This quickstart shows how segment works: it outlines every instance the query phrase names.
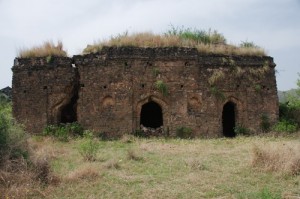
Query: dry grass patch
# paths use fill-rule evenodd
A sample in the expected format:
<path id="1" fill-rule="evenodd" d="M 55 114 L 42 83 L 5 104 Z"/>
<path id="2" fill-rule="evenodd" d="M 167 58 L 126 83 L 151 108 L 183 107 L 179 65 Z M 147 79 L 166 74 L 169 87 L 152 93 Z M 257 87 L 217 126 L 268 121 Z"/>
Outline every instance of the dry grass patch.
<path id="1" fill-rule="evenodd" d="M 289 145 L 287 144 L 271 144 L 273 145 L 258 146 L 254 146 L 252 155 L 253 153 L 252 165 L 256 168 L 261 169 L 266 171 L 279 172 L 292 175 L 299 175 L 300 173 L 300 144 Z"/>
<path id="2" fill-rule="evenodd" d="M 238 137 L 234 139 L 209 139 L 205 140 L 199 139 L 192 140 L 170 139 L 143 139 L 135 138 L 134 142 L 129 142 L 123 140 L 113 141 L 99 141 L 100 149 L 97 155 L 102 157 L 104 161 L 85 162 L 76 149 L 82 140 L 77 140 L 66 143 L 57 142 L 51 143 L 52 147 L 63 148 L 67 154 L 62 154 L 52 161 L 51 167 L 56 174 L 62 176 L 62 181 L 56 186 L 47 186 L 43 191 L 47 198 L 171 198 L 247 198 L 251 199 L 260 198 L 262 194 L 268 194 L 272 196 L 281 196 L 285 194 L 299 196 L 299 175 L 283 175 L 271 172 L 253 172 L 249 164 L 254 143 L 259 146 L 269 144 L 281 147 L 283 143 L 289 146 L 297 145 L 293 138 Z M 135 157 L 141 157 L 147 161 L 135 161 Z"/>
<path id="3" fill-rule="evenodd" d="M 141 156 L 141 155 L 137 153 L 137 151 L 133 149 L 129 149 L 127 152 L 127 158 L 128 160 L 141 161 L 145 159 Z"/>
<path id="4" fill-rule="evenodd" d="M 18 57 L 21 58 L 41 57 L 56 56 L 61 57 L 65 57 L 67 56 L 67 52 L 63 49 L 63 45 L 61 41 L 58 41 L 57 45 L 50 41 L 46 41 L 48 42 L 44 42 L 42 45 L 33 47 L 31 48 L 23 49 L 19 50 Z"/>
<path id="5" fill-rule="evenodd" d="M 200 170 L 208 170 L 208 168 L 207 164 L 203 161 L 202 161 L 199 159 L 190 158 L 185 161 L 186 166 L 190 168 L 190 169 L 195 171 Z"/>
<path id="6" fill-rule="evenodd" d="M 232 45 L 226 44 L 225 38 L 220 34 L 215 31 L 202 32 L 197 30 L 193 31 L 187 29 L 180 32 L 169 33 L 163 34 L 155 34 L 151 32 L 147 32 L 128 34 L 129 33 L 120 34 L 116 36 L 112 36 L 109 40 L 100 41 L 88 46 L 83 50 L 83 54 L 96 53 L 102 50 L 105 45 L 110 47 L 115 46 L 117 47 L 126 46 L 145 47 L 143 48 L 152 47 L 180 47 L 195 48 L 201 53 L 209 54 L 208 53 L 216 54 L 235 55 L 265 56 L 266 55 L 265 51 L 261 48 L 256 46 L 250 47 L 239 47 Z"/>
<path id="7" fill-rule="evenodd" d="M 76 169 L 75 170 L 70 172 L 65 178 L 66 181 L 75 182 L 73 181 L 84 180 L 89 180 L 94 179 L 98 177 L 99 177 L 99 172 L 100 168 L 95 165 L 90 164 L 86 164 L 88 165 L 85 165 Z"/>
<path id="8" fill-rule="evenodd" d="M 120 160 L 112 159 L 110 160 L 108 160 L 105 165 L 106 168 L 109 169 L 121 169 Z"/>

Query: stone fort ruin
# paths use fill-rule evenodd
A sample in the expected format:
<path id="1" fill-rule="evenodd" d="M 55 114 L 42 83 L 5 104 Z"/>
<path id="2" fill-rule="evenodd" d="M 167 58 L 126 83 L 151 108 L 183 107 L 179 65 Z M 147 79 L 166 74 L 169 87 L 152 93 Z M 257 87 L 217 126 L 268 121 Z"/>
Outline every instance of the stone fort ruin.
<path id="1" fill-rule="evenodd" d="M 278 120 L 278 99 L 273 58 L 266 56 L 248 56 L 205 54 L 199 52 L 194 48 L 172 47 L 149 48 L 133 47 L 105 47 L 98 53 L 67 57 L 15 58 L 13 69 L 13 116 L 24 125 L 28 132 L 39 134 L 47 125 L 61 123 L 78 122 L 86 129 L 118 135 L 134 132 L 144 127 L 157 128 L 161 127 L 164 133 L 174 137 L 178 128 L 185 127 L 190 128 L 196 137 L 211 137 L 224 136 L 231 137 L 235 136 L 234 127 L 241 127 L 248 128 L 253 133 L 261 131 L 261 123 L 263 117 L 272 124 Z"/>

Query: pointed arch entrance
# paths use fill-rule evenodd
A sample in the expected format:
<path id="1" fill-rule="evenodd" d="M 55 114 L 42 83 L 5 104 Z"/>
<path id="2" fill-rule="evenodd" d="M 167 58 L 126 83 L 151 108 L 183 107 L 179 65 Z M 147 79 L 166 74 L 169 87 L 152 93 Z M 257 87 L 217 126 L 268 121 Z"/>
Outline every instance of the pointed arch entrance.
<path id="1" fill-rule="evenodd" d="M 140 125 L 144 125 L 142 126 L 153 128 L 157 128 L 163 126 L 163 118 L 162 109 L 160 105 L 153 101 L 150 101 L 142 105 L 140 116 Z"/>
<path id="2" fill-rule="evenodd" d="M 60 123 L 72 123 L 77 121 L 77 110 L 76 112 L 77 99 L 73 98 L 72 98 L 70 102 L 64 106 L 62 107 L 61 112 L 60 119 Z"/>
<path id="3" fill-rule="evenodd" d="M 236 135 L 234 129 L 235 129 L 236 121 L 236 104 L 230 101 L 223 106 L 222 117 L 223 135 L 226 137 L 235 137 Z"/>

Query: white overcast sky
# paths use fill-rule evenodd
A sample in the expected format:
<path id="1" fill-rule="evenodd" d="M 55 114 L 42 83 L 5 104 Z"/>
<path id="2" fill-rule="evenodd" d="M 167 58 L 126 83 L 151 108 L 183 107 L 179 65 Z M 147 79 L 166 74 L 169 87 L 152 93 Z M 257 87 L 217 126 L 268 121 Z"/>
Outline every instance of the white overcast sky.
<path id="1" fill-rule="evenodd" d="M 268 54 L 273 57 L 277 66 L 277 85 L 279 90 L 287 90 L 296 87 L 296 82 L 300 68 L 300 0 L 0 0 L 0 89 L 7 86 L 11 86 L 13 60 L 17 55 L 18 49 L 38 45 L 46 41 L 62 41 L 69 55 L 79 54 L 86 45 L 102 39 L 106 39 L 113 35 L 127 31 L 131 32 L 151 31 L 155 33 L 163 33 L 172 25 L 188 27 L 208 30 L 209 28 L 217 30 L 224 35 L 229 43 L 238 44 L 242 41 L 252 41 L 256 44 L 266 49 Z"/>

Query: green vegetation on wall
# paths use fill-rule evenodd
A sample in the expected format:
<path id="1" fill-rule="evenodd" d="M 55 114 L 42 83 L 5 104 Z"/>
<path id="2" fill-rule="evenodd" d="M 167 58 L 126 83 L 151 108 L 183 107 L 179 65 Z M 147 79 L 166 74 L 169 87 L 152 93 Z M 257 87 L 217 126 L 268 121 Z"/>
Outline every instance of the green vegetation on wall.
<path id="1" fill-rule="evenodd" d="M 156 89 L 160 91 L 161 92 L 163 96 L 167 96 L 168 94 L 168 90 L 166 84 L 161 80 L 157 80 L 155 83 Z"/>

